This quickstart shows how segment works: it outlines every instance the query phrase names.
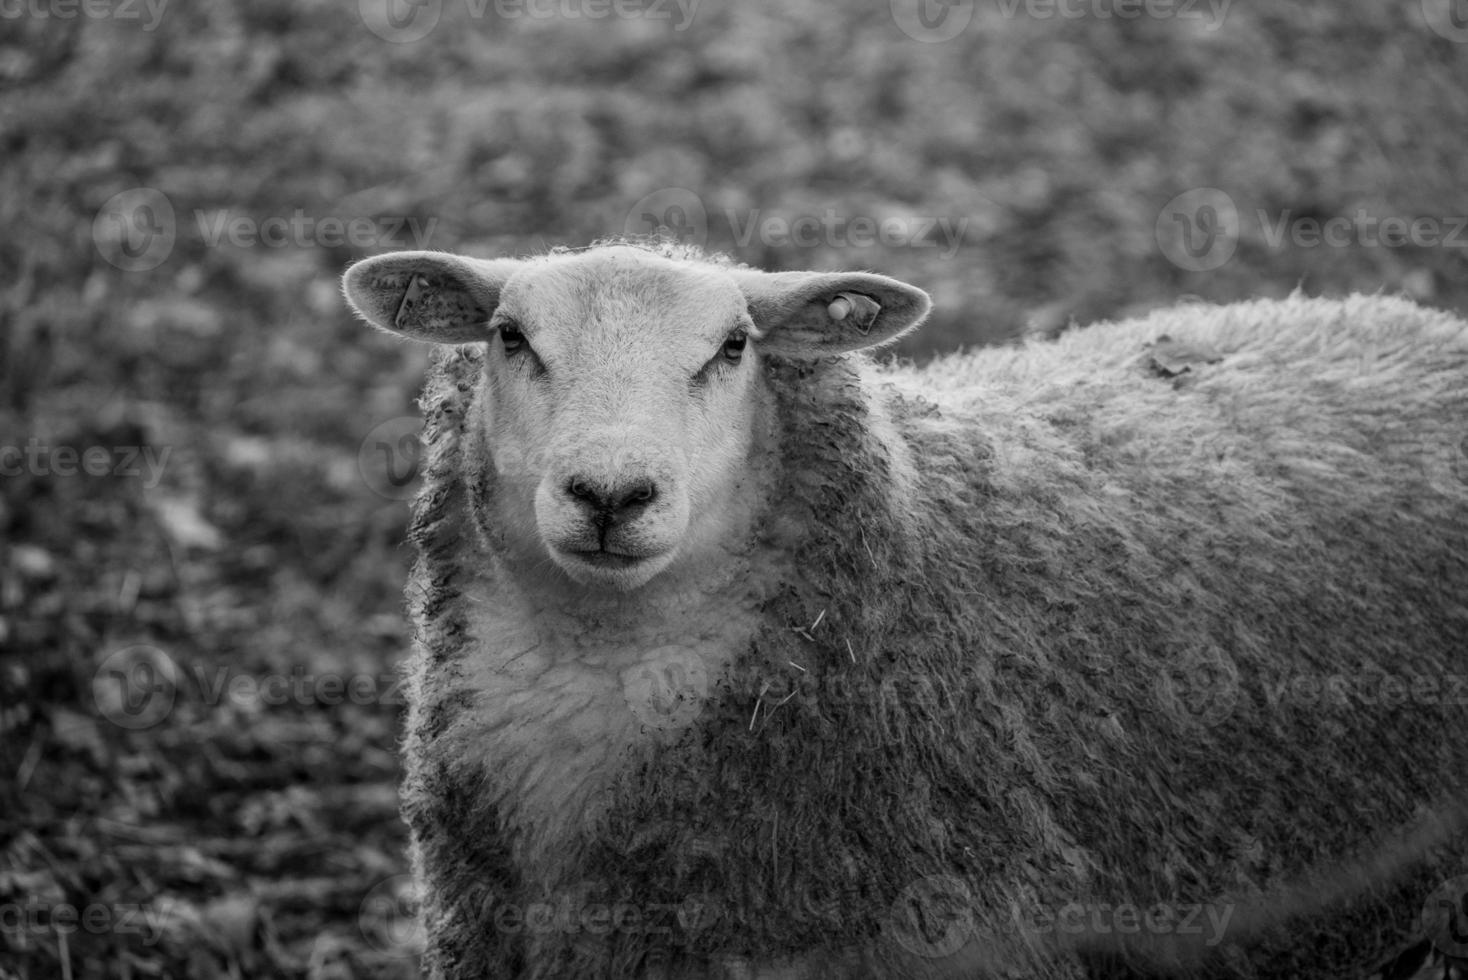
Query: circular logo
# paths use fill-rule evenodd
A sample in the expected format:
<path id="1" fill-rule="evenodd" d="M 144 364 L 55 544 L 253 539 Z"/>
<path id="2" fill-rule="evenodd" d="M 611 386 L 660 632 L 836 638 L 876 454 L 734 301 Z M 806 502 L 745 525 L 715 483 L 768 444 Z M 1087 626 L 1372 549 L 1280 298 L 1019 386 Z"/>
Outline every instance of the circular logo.
<path id="1" fill-rule="evenodd" d="M 442 0 L 359 0 L 358 7 L 359 17 L 368 30 L 378 37 L 390 43 L 405 44 L 421 40 L 434 30 L 442 15 Z"/>
<path id="2" fill-rule="evenodd" d="M 158 648 L 147 645 L 136 645 L 120 649 L 110 654 L 98 665 L 92 680 L 92 694 L 98 713 L 119 727 L 131 730 L 142 730 L 153 726 L 164 720 L 172 710 L 177 694 L 180 672 L 172 658 Z"/>
<path id="3" fill-rule="evenodd" d="M 1421 4 L 1424 17 L 1430 30 L 1447 40 L 1457 43 L 1468 43 L 1468 3 L 1463 0 L 1422 0 Z"/>
<path id="4" fill-rule="evenodd" d="M 113 266 L 126 272 L 150 271 L 167 260 L 173 249 L 177 233 L 174 209 L 168 198 L 156 189 L 143 187 L 120 192 L 107 200 L 95 216 L 92 229 L 94 244 L 101 256 Z"/>
<path id="5" fill-rule="evenodd" d="M 381 423 L 372 429 L 359 447 L 358 468 L 366 484 L 375 493 L 390 500 L 408 500 L 414 495 L 423 466 L 423 446 L 419 435 L 422 428 L 422 420 L 414 416 L 399 416 Z"/>
<path id="6" fill-rule="evenodd" d="M 1240 232 L 1240 221 L 1237 208 L 1229 195 L 1217 188 L 1196 188 L 1178 195 L 1168 202 L 1159 214 L 1155 227 L 1155 239 L 1164 256 L 1176 266 L 1186 271 L 1201 272 L 1218 269 L 1228 262 L 1236 250 Z"/>
<path id="7" fill-rule="evenodd" d="M 688 725 L 699 713 L 710 688 L 707 672 L 701 661 L 676 647 L 668 647 L 651 653 L 644 661 L 630 668 L 623 676 L 624 697 L 634 716 L 648 728 L 673 729 Z"/>
<path id="8" fill-rule="evenodd" d="M 972 20 L 975 10 L 975 0 L 890 0 L 891 15 L 898 28 L 909 37 L 922 43 L 938 43 L 952 39 L 964 31 Z"/>
<path id="9" fill-rule="evenodd" d="M 1429 937 L 1437 949 L 1448 956 L 1468 957 L 1468 874 L 1447 880 L 1429 895 L 1422 909 L 1420 931 Z"/>
<path id="10" fill-rule="evenodd" d="M 1238 669 L 1231 658 L 1215 647 L 1204 650 L 1190 651 L 1160 674 L 1157 681 L 1157 696 L 1164 710 L 1185 723 L 1213 727 L 1229 717 L 1237 706 L 1241 696 Z"/>
<path id="11" fill-rule="evenodd" d="M 895 941 L 906 951 L 925 958 L 943 958 L 961 949 L 974 932 L 972 896 L 965 882 L 957 878 L 946 876 L 926 876 L 906 887 L 889 909 L 888 930 Z"/>
<path id="12" fill-rule="evenodd" d="M 1468 501 L 1468 434 L 1455 441 L 1448 439 L 1435 446 L 1430 444 L 1423 447 L 1425 464 L 1427 468 L 1429 485 L 1440 494 L 1450 498 Z"/>
<path id="13" fill-rule="evenodd" d="M 674 187 L 657 190 L 644 196 L 629 209 L 624 221 L 624 231 L 629 237 L 652 236 L 669 239 L 703 248 L 708 243 L 708 222 L 707 213 L 701 198 L 689 189 Z"/>
<path id="14" fill-rule="evenodd" d="M 711 927 L 719 918 L 722 910 L 719 900 L 715 896 L 708 894 L 687 895 L 677 907 L 675 914 L 679 926 L 686 935 L 692 936 Z"/>
<path id="15" fill-rule="evenodd" d="M 417 884 L 411 875 L 400 874 L 378 883 L 365 896 L 359 908 L 358 929 L 369 945 L 380 952 L 395 956 L 409 956 L 419 954 L 425 946 L 425 932 L 419 914 L 421 902 Z"/>

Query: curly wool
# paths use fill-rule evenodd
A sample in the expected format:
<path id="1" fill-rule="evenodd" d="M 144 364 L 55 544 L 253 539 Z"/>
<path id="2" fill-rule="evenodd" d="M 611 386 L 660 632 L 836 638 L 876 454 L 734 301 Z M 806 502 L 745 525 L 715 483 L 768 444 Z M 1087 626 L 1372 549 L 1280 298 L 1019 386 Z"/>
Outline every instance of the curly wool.
<path id="1" fill-rule="evenodd" d="M 462 441 L 481 362 L 469 347 L 442 356 L 424 396 L 429 465 L 412 526 L 419 557 L 410 593 L 418 640 L 410 675 L 404 802 L 431 940 L 429 970 L 440 977 L 828 977 L 1112 974 L 1332 977 L 1358 970 L 1409 937 L 1424 894 L 1462 866 L 1461 801 L 1468 746 L 1454 735 L 1467 691 L 1450 697 L 1468 642 L 1468 485 L 1451 452 L 1468 431 L 1468 326 L 1400 300 L 1361 297 L 1183 308 L 1072 333 L 1053 343 L 947 357 L 925 370 L 876 367 L 860 357 L 764 365 L 775 399 L 781 471 L 759 546 L 789 555 L 748 648 L 714 684 L 693 723 L 673 742 L 652 739 L 627 759 L 565 871 L 549 882 L 519 869 L 486 787 L 497 777 L 494 758 L 460 759 L 442 736 L 481 694 L 461 682 L 475 647 L 462 590 L 481 558 L 469 512 Z M 1227 931 L 1213 938 L 1057 928 L 1057 911 L 1117 905 L 1228 910 Z M 633 910 L 618 921 L 564 919 L 542 929 L 515 916 L 534 906 Z M 1163 335 L 1210 352 L 1171 378 L 1147 354 Z M 1440 696 L 1379 697 L 1389 676 Z M 946 921 L 923 896 L 937 887 L 959 906 Z"/>

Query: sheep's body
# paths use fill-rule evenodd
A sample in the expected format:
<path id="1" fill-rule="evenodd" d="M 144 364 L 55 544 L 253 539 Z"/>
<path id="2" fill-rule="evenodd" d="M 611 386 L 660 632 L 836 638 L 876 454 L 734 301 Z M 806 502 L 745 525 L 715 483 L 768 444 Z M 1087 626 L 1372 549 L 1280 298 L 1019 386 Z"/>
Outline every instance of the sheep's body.
<path id="1" fill-rule="evenodd" d="M 1181 973 L 1343 976 L 1408 938 L 1427 889 L 1453 874 L 1468 742 L 1459 735 L 1468 691 L 1468 477 L 1454 453 L 1468 430 L 1468 326 L 1395 299 L 1185 308 L 1075 332 L 1049 344 L 952 356 L 924 370 L 879 368 L 859 359 L 764 363 L 774 408 L 754 470 L 768 504 L 755 536 L 731 549 L 728 577 L 690 590 L 657 621 L 562 622 L 514 589 L 484 556 L 471 504 L 478 443 L 470 425 L 483 356 L 463 347 L 439 359 L 425 396 L 429 465 L 412 532 L 421 554 L 410 590 L 419 641 L 411 667 L 404 798 L 424 900 L 431 970 L 440 977 L 687 977 L 1070 976 L 1113 968 L 1120 952 Z M 698 704 L 673 708 L 662 731 L 627 706 L 631 674 L 691 664 Z M 1170 380 L 1147 365 L 1148 346 L 1164 334 L 1212 353 Z M 1179 919 L 1129 930 L 1115 904 L 1173 908 Z M 1064 917 L 1077 902 L 1091 911 L 1085 931 Z M 940 918 L 914 929 L 911 910 Z"/>

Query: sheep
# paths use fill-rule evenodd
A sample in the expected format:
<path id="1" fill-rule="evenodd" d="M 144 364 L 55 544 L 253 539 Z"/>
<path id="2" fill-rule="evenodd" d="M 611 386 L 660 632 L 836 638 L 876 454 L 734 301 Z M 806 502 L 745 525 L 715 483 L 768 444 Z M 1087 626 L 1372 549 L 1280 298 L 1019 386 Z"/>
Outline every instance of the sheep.
<path id="1" fill-rule="evenodd" d="M 1019 347 L 950 354 L 923 368 L 870 356 L 922 322 L 931 304 L 922 290 L 874 273 L 768 273 L 684 248 L 617 242 L 511 260 L 412 251 L 362 259 L 343 278 L 348 301 L 370 325 L 438 347 L 425 393 L 425 476 L 410 528 L 418 556 L 408 592 L 416 645 L 408 668 L 403 799 L 433 978 L 774 978 L 1352 975 L 1423 935 L 1422 897 L 1464 868 L 1468 741 L 1460 737 L 1468 643 L 1468 324 L 1393 297 L 1304 298 L 1176 308 Z"/>

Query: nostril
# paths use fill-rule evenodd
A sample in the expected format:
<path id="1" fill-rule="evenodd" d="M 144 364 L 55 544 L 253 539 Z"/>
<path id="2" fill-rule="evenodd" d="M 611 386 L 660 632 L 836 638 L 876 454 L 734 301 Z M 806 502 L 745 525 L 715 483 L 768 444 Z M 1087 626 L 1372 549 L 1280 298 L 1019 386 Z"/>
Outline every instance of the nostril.
<path id="1" fill-rule="evenodd" d="M 647 504 L 656 498 L 656 486 L 649 481 L 635 486 L 628 491 L 623 500 L 623 505 Z"/>
<path id="2" fill-rule="evenodd" d="M 657 486 L 651 481 L 643 481 L 616 487 L 608 487 L 586 478 L 574 477 L 564 484 L 564 491 L 571 497 L 599 512 L 610 513 L 651 503 L 657 496 Z"/>

